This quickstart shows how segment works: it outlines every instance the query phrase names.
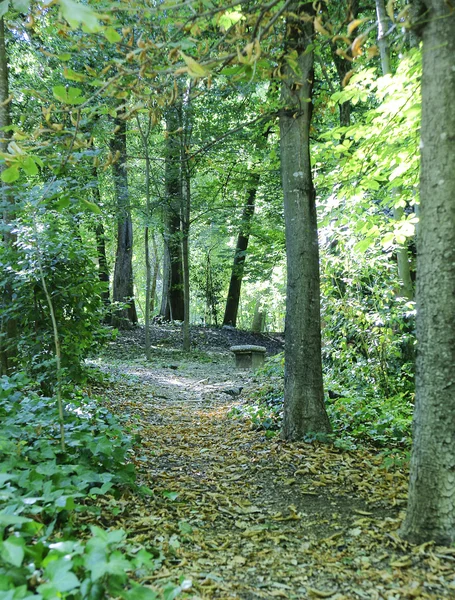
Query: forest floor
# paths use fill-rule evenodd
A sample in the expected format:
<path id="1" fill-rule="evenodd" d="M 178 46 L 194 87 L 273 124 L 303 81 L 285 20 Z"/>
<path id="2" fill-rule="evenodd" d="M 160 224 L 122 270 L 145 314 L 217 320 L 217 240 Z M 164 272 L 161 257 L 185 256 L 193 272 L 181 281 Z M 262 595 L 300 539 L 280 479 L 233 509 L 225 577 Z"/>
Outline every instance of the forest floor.
<path id="1" fill-rule="evenodd" d="M 130 539 L 148 549 L 163 548 L 164 559 L 155 571 L 141 582 L 154 587 L 169 581 L 185 581 L 184 599 L 232 599 L 251 600 L 273 598 L 301 599 L 328 598 L 332 600 L 421 598 L 432 599 L 455 598 L 455 549 L 431 545 L 413 546 L 402 541 L 397 532 L 404 514 L 408 474 L 399 467 L 385 468 L 382 457 L 372 450 L 344 451 L 325 444 L 286 443 L 251 429 L 247 422 L 228 416 L 232 408 L 248 401 L 248 391 L 257 383 L 253 374 L 236 370 L 228 348 L 231 343 L 258 343 L 269 346 L 269 353 L 280 351 L 282 340 L 279 336 L 260 337 L 223 330 L 197 331 L 198 349 L 186 355 L 177 349 L 181 331 L 169 326 L 155 328 L 152 362 L 143 358 L 142 331 L 125 333 L 97 363 L 110 376 L 102 391 L 111 409 L 140 434 L 141 440 L 133 459 L 139 475 L 139 483 L 153 489 L 153 494 L 143 497 L 132 494 L 115 502 L 115 517 L 108 505 L 99 525 L 121 527 L 129 532 Z M 240 395 L 232 398 L 228 392 L 244 386 Z"/>

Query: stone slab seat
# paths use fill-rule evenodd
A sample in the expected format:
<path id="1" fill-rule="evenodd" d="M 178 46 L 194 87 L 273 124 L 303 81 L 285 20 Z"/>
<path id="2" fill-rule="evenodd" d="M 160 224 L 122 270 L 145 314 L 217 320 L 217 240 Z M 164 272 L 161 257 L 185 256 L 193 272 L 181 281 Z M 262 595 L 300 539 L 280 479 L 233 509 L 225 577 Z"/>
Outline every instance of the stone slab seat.
<path id="1" fill-rule="evenodd" d="M 255 369 L 263 366 L 266 353 L 266 348 L 262 346 L 250 345 L 239 345 L 230 347 L 230 351 L 234 353 L 236 361 L 236 367 L 242 369 Z"/>

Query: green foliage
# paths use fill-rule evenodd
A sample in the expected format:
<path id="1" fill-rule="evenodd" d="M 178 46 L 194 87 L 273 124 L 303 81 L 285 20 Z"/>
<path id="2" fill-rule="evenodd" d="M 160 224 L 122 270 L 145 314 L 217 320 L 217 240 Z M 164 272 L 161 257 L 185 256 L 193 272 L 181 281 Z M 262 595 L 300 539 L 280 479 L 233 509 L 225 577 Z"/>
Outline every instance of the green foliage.
<path id="1" fill-rule="evenodd" d="M 348 369 L 344 373 L 344 393 L 339 393 L 341 385 L 329 377 L 326 370 L 326 387 L 329 391 L 326 406 L 334 431 L 333 435 L 327 437 L 324 441 L 332 441 L 338 448 L 353 449 L 362 444 L 373 445 L 382 448 L 408 450 L 411 444 L 411 427 L 413 407 L 411 393 L 396 391 L 389 397 L 378 391 L 366 381 L 361 388 L 354 372 L 350 382 Z M 263 430 L 270 436 L 281 428 L 283 409 L 284 355 L 280 354 L 267 360 L 264 368 L 258 372 L 260 383 L 248 393 L 248 401 L 231 411 L 231 416 L 245 418 L 254 429 Z M 333 370 L 328 372 L 333 377 Z M 317 438 L 307 438 L 312 441 Z"/>
<path id="2" fill-rule="evenodd" d="M 80 381 L 83 376 L 83 361 L 94 348 L 108 339 L 109 332 L 103 324 L 104 308 L 101 298 L 102 288 L 94 264 L 82 242 L 73 223 L 57 213 L 48 211 L 44 220 L 34 226 L 26 218 L 19 220 L 15 229 L 17 240 L 15 248 L 1 247 L 0 260 L 5 267 L 0 278 L 0 287 L 4 292 L 10 288 L 14 299 L 12 304 L 3 308 L 4 318 L 15 319 L 21 338 L 18 346 L 20 363 L 38 381 L 48 387 L 55 380 L 54 341 L 49 311 L 40 276 L 40 262 L 47 286 L 50 292 L 57 321 L 62 352 L 62 364 L 67 380 Z"/>
<path id="3" fill-rule="evenodd" d="M 124 432 L 112 415 L 96 401 L 75 391 L 66 403 L 65 428 L 67 452 L 62 453 L 58 438 L 57 409 L 54 400 L 40 396 L 32 389 L 30 380 L 23 374 L 19 373 L 10 378 L 4 377 L 0 380 L 0 416 L 3 426 L 0 436 L 0 529 L 2 533 L 0 544 L 0 598 L 87 599 L 115 596 L 127 599 L 175 597 L 180 591 L 179 586 L 170 586 L 160 594 L 134 583 L 129 577 L 158 567 L 163 560 L 160 551 L 153 554 L 128 542 L 125 531 L 119 530 L 105 531 L 95 526 L 90 527 L 91 536 L 85 541 L 74 539 L 77 534 L 77 515 L 89 511 L 97 513 L 96 500 L 101 495 L 117 496 L 125 486 L 133 487 L 135 478 L 134 466 L 126 461 L 132 449 L 132 438 Z"/>

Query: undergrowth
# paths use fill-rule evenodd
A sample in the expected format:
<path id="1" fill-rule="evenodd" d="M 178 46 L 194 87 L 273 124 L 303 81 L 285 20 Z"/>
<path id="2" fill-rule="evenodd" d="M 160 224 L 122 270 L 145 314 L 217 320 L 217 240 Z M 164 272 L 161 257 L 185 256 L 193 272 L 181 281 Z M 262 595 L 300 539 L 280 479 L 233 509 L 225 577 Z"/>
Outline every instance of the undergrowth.
<path id="1" fill-rule="evenodd" d="M 181 592 L 180 586 L 170 585 L 158 592 L 135 583 L 134 579 L 160 566 L 163 558 L 128 542 L 126 532 L 122 530 L 104 530 L 92 524 L 88 529 L 78 517 L 88 513 L 95 517 L 101 510 L 97 505 L 97 498 L 106 497 L 115 512 L 115 502 L 127 488 L 142 492 L 136 485 L 134 466 L 128 462 L 135 440 L 103 406 L 99 399 L 90 398 L 77 389 L 67 390 L 65 412 L 65 431 L 66 451 L 61 450 L 56 405 L 54 399 L 43 397 L 36 392 L 27 376 L 20 374 L 0 378 L 0 417 L 2 424 L 0 437 L 0 600 L 33 599 L 51 600 L 65 598 L 73 600 L 91 600 L 111 596 L 132 600 L 141 599 L 173 599 Z"/>
<path id="2" fill-rule="evenodd" d="M 326 408 L 334 431 L 328 438 L 335 446 L 350 450 L 362 445 L 373 445 L 381 449 L 389 461 L 397 450 L 402 452 L 402 457 L 407 455 L 411 445 L 411 427 L 413 407 L 409 393 L 400 391 L 389 397 L 381 397 L 374 388 L 367 386 L 341 392 L 341 386 L 326 374 Z M 268 359 L 265 366 L 257 373 L 260 383 L 248 391 L 248 399 L 241 405 L 236 407 L 231 411 L 231 415 L 246 418 L 253 428 L 265 431 L 267 436 L 272 437 L 279 432 L 283 416 L 284 356 L 280 354 Z M 316 437 L 309 435 L 309 442 Z"/>

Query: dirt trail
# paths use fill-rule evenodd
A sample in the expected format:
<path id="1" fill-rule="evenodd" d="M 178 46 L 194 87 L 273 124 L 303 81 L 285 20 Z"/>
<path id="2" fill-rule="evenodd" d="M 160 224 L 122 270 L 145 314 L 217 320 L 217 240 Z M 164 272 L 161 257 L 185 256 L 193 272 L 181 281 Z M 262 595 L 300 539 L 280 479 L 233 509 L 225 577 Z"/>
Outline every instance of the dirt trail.
<path id="1" fill-rule="evenodd" d="M 334 600 L 422 598 L 440 599 L 455 597 L 455 575 L 451 561 L 447 570 L 436 549 L 429 548 L 418 551 L 400 541 L 396 533 L 401 520 L 400 509 L 404 506 L 406 475 L 398 470 L 387 472 L 378 457 L 367 452 L 344 452 L 326 445 L 292 444 L 266 439 L 261 432 L 252 431 L 247 423 L 228 417 L 229 412 L 243 397 L 233 398 L 224 392 L 248 383 L 248 376 L 235 370 L 228 352 L 212 354 L 212 362 L 184 359 L 178 354 L 157 355 L 151 365 L 140 359 L 129 362 L 118 360 L 106 367 L 112 373 L 124 374 L 108 390 L 113 409 L 120 414 L 129 414 L 130 423 L 139 428 L 142 439 L 138 453 L 134 458 L 142 483 L 154 490 L 151 497 L 125 499 L 117 524 L 131 531 L 131 539 L 149 548 L 163 547 L 165 558 L 162 564 L 144 583 L 155 585 L 184 578 L 193 581 L 184 597 L 190 599 L 209 598 L 250 600 L 276 597 L 289 599 L 330 598 Z"/>

